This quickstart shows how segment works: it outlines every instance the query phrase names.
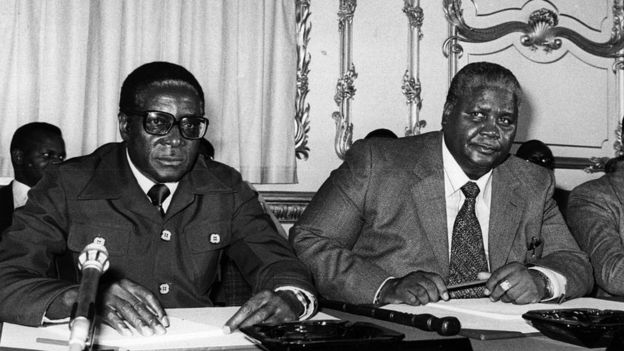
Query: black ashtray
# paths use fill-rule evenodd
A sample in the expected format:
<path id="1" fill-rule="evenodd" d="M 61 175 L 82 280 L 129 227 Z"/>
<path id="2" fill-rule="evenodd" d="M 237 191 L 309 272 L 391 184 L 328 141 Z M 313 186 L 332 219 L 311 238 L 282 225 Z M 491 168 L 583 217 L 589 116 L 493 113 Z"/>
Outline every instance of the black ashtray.
<path id="1" fill-rule="evenodd" d="M 311 321 L 292 322 L 279 324 L 259 324 L 249 327 L 241 328 L 242 332 L 265 348 L 272 351 L 317 350 L 371 350 L 383 349 L 399 342 L 404 338 L 404 334 L 371 323 L 361 322 L 352 322 L 341 320 L 315 320 Z"/>
<path id="2" fill-rule="evenodd" d="M 624 331 L 624 311 L 616 310 L 604 310 L 584 308 L 578 308 L 574 309 L 544 310 L 531 310 L 521 316 L 527 320 L 544 335 L 554 339 L 578 345 L 592 348 L 599 347 L 605 347 L 609 345 L 614 336 L 621 335 Z"/>

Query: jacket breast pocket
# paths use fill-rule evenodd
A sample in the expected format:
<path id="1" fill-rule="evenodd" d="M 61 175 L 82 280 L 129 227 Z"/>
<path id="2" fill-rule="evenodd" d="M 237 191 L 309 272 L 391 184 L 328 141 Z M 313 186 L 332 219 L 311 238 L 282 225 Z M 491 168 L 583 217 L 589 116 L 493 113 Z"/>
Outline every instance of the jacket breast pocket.
<path id="1" fill-rule="evenodd" d="M 229 221 L 204 221 L 185 228 L 184 234 L 188 246 L 191 253 L 198 254 L 222 249 L 229 245 L 231 240 L 230 225 Z"/>
<path id="2" fill-rule="evenodd" d="M 68 237 L 68 249 L 79 254 L 87 245 L 93 242 L 96 238 L 100 238 L 104 240 L 104 245 L 108 252 L 109 256 L 118 256 L 122 257 L 127 254 L 129 237 L 132 232 L 131 227 L 114 227 L 109 224 L 99 224 L 73 223 L 69 230 Z"/>
<path id="3" fill-rule="evenodd" d="M 204 221 L 188 227 L 184 230 L 185 239 L 191 261 L 193 266 L 193 278 L 197 286 L 200 290 L 205 291 L 209 289 L 217 275 L 220 268 L 220 260 L 222 256 L 222 250 L 229 245 L 231 240 L 230 225 L 230 221 Z"/>

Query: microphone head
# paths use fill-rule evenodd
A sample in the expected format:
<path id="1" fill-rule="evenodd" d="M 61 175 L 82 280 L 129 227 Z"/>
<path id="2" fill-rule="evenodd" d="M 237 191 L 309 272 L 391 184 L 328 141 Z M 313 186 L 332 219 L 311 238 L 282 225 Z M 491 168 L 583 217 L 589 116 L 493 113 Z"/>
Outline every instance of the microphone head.
<path id="1" fill-rule="evenodd" d="M 81 271 L 88 268 L 97 270 L 101 272 L 105 272 L 109 268 L 110 264 L 108 258 L 108 252 L 104 245 L 105 241 L 102 237 L 96 237 L 93 242 L 85 246 L 78 258 L 78 267 Z"/>

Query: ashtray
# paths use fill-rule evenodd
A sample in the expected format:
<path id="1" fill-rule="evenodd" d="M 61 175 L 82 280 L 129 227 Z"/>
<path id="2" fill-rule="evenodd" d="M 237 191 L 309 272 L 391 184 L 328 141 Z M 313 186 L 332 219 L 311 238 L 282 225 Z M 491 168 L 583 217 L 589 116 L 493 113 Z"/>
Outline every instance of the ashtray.
<path id="1" fill-rule="evenodd" d="M 624 332 L 624 311 L 616 310 L 604 310 L 584 308 L 577 308 L 573 309 L 543 310 L 531 310 L 521 316 L 527 320 L 544 335 L 554 339 L 578 345 L 592 348 L 597 347 L 605 347 L 609 345 L 614 336 Z"/>
<path id="2" fill-rule="evenodd" d="M 404 338 L 404 334 L 368 322 L 352 322 L 341 320 L 314 320 L 310 321 L 292 322 L 277 324 L 260 324 L 239 329 L 251 339 L 265 348 L 272 351 L 319 350 L 344 350 L 351 349 L 355 350 L 382 349 L 400 341 Z"/>

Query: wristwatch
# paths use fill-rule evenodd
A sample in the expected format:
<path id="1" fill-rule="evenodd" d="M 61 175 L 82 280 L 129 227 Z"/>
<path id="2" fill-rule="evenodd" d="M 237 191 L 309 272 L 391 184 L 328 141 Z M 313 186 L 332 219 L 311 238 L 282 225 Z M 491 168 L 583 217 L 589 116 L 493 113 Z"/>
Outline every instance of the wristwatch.
<path id="1" fill-rule="evenodd" d="M 545 292 L 544 296 L 541 300 L 546 300 L 552 298 L 554 294 L 552 284 L 549 278 L 541 272 L 533 269 L 529 271 L 532 275 L 543 282 Z"/>

